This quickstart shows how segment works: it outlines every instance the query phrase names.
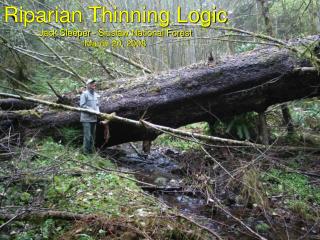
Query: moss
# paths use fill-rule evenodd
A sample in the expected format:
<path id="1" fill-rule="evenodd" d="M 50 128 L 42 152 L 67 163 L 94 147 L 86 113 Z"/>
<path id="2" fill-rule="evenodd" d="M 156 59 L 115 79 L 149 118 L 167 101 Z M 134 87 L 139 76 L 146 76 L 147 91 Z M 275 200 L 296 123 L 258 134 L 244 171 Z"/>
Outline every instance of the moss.
<path id="1" fill-rule="evenodd" d="M 42 117 L 42 114 L 38 111 L 35 109 L 31 109 L 29 110 L 23 110 L 15 111 L 16 114 L 23 116 L 34 116 L 40 118 Z"/>
<path id="2" fill-rule="evenodd" d="M 65 128 L 61 128 L 60 131 L 62 133 L 62 137 L 63 143 L 69 144 L 75 142 L 79 142 L 80 139 L 82 139 L 82 133 L 81 129 L 77 128 L 67 127 L 63 127 Z"/>
<path id="3" fill-rule="evenodd" d="M 288 202 L 288 205 L 291 210 L 300 216 L 305 219 L 306 219 L 310 220 L 315 217 L 313 217 L 311 211 L 312 213 L 312 211 L 310 207 L 306 202 L 298 200 L 293 200 Z"/>
<path id="4" fill-rule="evenodd" d="M 192 232 L 186 233 L 185 231 L 181 231 L 181 229 L 174 228 L 166 233 L 166 238 L 164 239 L 171 239 L 188 240 L 195 240 L 199 239 L 199 236 L 198 236 Z"/>
<path id="5" fill-rule="evenodd" d="M 269 231 L 270 230 L 270 226 L 267 224 L 263 222 L 261 223 L 260 223 L 255 226 L 255 230 L 260 233 L 265 233 Z"/>
<path id="6" fill-rule="evenodd" d="M 164 135 L 166 134 L 159 136 L 155 141 L 155 143 L 159 145 L 173 148 L 181 150 L 189 150 L 199 148 L 199 144 L 192 142 L 176 138 L 170 135 Z"/>
<path id="7" fill-rule="evenodd" d="M 59 143 L 55 142 L 50 138 L 39 141 L 29 141 L 28 145 L 34 149 L 38 154 L 30 156 L 26 156 L 16 164 L 16 169 L 25 172 L 31 172 L 26 177 L 21 179 L 14 184 L 8 187 L 2 201 L 3 205 L 27 205 L 36 200 L 41 199 L 41 207 L 77 213 L 94 214 L 100 214 L 107 218 L 119 217 L 131 219 L 135 216 L 139 217 L 139 213 L 143 212 L 148 215 L 157 215 L 159 211 L 159 207 L 156 202 L 152 197 L 145 196 L 139 186 L 133 181 L 119 176 L 116 172 L 104 171 L 103 168 L 113 169 L 114 165 L 110 161 L 97 155 L 85 156 L 79 150 L 72 147 L 67 147 Z M 69 224 L 48 220 L 44 222 L 35 222 L 31 223 L 21 230 L 13 225 L 9 227 L 17 232 L 11 236 L 17 239 L 49 239 L 45 237 L 50 235 L 50 239 L 59 236 L 71 226 Z M 79 234 L 87 234 L 87 226 Z M 0 192 L 4 190 L 5 186 L 0 183 Z M 45 174 L 37 174 L 37 172 L 44 172 Z M 46 173 L 50 169 L 55 171 Z M 91 238 L 91 233 L 87 235 Z M 127 175 L 126 177 L 135 178 Z"/>
<path id="8" fill-rule="evenodd" d="M 295 213 L 306 219 L 317 218 L 319 214 L 320 202 L 320 188 L 311 185 L 308 177 L 298 173 L 288 173 L 284 171 L 276 169 L 272 169 L 262 175 L 262 180 L 266 183 L 268 195 L 271 196 L 280 194 L 284 196 L 284 202 L 287 203 L 288 208 L 292 210 Z"/>
<path id="9" fill-rule="evenodd" d="M 156 139 L 154 143 L 160 145 L 160 146 L 164 146 L 186 151 L 189 150 L 199 149 L 199 144 L 195 143 L 195 142 L 184 140 L 180 138 L 175 137 L 171 135 L 166 134 L 162 134 L 164 135 L 161 135 Z M 207 126 L 207 122 L 198 122 L 200 123 L 196 123 L 190 124 L 180 128 L 182 130 L 198 133 L 204 134 L 208 134 Z"/>
<path id="10" fill-rule="evenodd" d="M 265 208 L 268 207 L 268 202 L 265 190 L 262 185 L 262 183 L 260 179 L 260 174 L 258 170 L 253 168 L 247 171 L 246 172 L 243 176 L 242 180 L 243 184 L 243 186 L 241 190 L 241 194 L 246 203 L 254 204 L 254 203 Z"/>
<path id="11" fill-rule="evenodd" d="M 157 93 L 161 92 L 161 89 L 163 89 L 159 86 L 155 86 L 153 87 L 149 89 L 148 88 L 148 92 L 153 93 Z"/>
<path id="12" fill-rule="evenodd" d="M 288 173 L 277 169 L 273 169 L 263 175 L 264 179 L 268 181 L 273 181 L 272 187 L 272 191 L 277 192 L 286 192 L 290 194 L 297 194 L 300 198 L 308 200 L 314 200 L 318 204 L 320 204 L 320 197 L 319 199 L 320 188 L 316 187 L 312 187 L 309 183 L 308 177 L 298 173 Z"/>
<path id="13" fill-rule="evenodd" d="M 47 207 L 64 210 L 73 212 L 102 214 L 108 216 L 122 216 L 132 214 L 136 210 L 129 206 L 141 205 L 145 204 L 144 199 L 145 197 L 140 194 L 140 189 L 131 181 L 120 177 L 116 175 L 102 172 L 99 172 L 94 175 L 85 175 L 78 177 L 55 176 L 53 182 L 50 187 L 46 192 L 47 202 Z"/>

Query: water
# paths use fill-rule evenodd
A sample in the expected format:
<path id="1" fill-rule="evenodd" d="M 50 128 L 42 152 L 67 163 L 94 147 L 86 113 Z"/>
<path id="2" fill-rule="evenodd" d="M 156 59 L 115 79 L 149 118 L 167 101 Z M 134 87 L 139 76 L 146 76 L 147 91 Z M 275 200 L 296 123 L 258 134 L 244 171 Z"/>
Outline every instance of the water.
<path id="1" fill-rule="evenodd" d="M 123 144 L 121 148 L 113 149 L 116 153 L 113 154 L 116 155 L 115 160 L 119 167 L 123 167 L 135 172 L 135 177 L 141 181 L 153 184 L 162 189 L 158 191 L 149 191 L 161 201 L 171 207 L 179 210 L 183 215 L 191 217 L 203 225 L 211 229 L 216 231 L 219 229 L 219 225 L 211 218 L 214 214 L 211 207 L 208 206 L 206 200 L 201 197 L 201 195 L 183 184 L 183 171 L 177 162 L 173 159 L 174 155 L 176 158 L 180 153 L 174 150 L 166 148 L 158 148 L 152 151 L 149 155 L 139 154 L 137 152 L 130 144 Z"/>
<path id="2" fill-rule="evenodd" d="M 139 150 L 135 149 L 129 144 L 125 144 L 108 150 L 108 155 L 113 155 L 114 160 L 119 167 L 123 167 L 135 172 L 135 176 L 138 180 L 155 185 L 162 189 L 157 191 L 153 190 L 149 191 L 161 201 L 165 203 L 169 206 L 178 210 L 184 215 L 191 218 L 200 224 L 231 239 L 254 239 L 253 235 L 244 229 L 230 217 L 226 214 L 222 214 L 211 206 L 213 204 L 207 204 L 206 199 L 202 198 L 200 194 L 196 190 L 184 185 L 183 178 L 187 177 L 184 171 L 174 159 L 178 159 L 181 155 L 179 152 L 171 149 L 158 147 L 148 155 L 141 154 Z M 266 222 L 265 218 L 261 212 L 261 215 L 255 213 L 256 209 L 252 209 L 242 205 L 232 202 L 230 206 L 225 201 L 233 215 L 239 217 L 247 225 L 254 229 L 260 223 Z M 278 223 L 273 221 L 272 225 L 275 229 L 264 236 L 270 239 L 287 239 L 285 229 Z M 289 231 L 290 239 L 297 239 L 301 236 L 301 232 Z M 231 192 L 225 193 L 221 192 L 224 200 L 233 199 L 228 195 L 236 193 Z M 316 234 L 311 233 L 307 236 L 311 239 L 318 239 Z M 300 226 L 285 226 L 294 229 Z"/>

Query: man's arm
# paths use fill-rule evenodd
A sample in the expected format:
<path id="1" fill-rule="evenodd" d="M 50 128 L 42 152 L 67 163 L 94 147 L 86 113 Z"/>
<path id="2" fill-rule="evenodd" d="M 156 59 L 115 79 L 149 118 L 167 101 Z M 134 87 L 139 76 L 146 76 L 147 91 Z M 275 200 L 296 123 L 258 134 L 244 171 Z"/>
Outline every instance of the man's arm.
<path id="1" fill-rule="evenodd" d="M 100 112 L 100 95 L 97 94 L 97 111 Z"/>
<path id="2" fill-rule="evenodd" d="M 82 93 L 80 97 L 80 107 L 83 108 L 87 108 L 86 103 L 86 97 L 84 93 Z"/>

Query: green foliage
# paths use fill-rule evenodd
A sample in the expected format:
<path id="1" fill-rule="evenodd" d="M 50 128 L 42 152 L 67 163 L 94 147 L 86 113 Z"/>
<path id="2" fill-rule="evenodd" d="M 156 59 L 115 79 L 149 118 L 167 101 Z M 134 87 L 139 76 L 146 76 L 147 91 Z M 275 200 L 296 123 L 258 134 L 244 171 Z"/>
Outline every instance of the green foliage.
<path id="1" fill-rule="evenodd" d="M 240 45 L 237 45 L 235 51 L 237 52 L 235 53 L 240 53 L 249 51 L 253 50 L 256 46 L 256 44 L 250 43 L 244 43 Z"/>
<path id="2" fill-rule="evenodd" d="M 49 237 L 52 233 L 52 231 L 54 227 L 54 221 L 55 220 L 50 219 L 46 220 L 42 225 L 41 228 L 42 235 L 44 239 L 49 239 Z"/>
<path id="3" fill-rule="evenodd" d="M 308 218 L 312 216 L 316 216 L 318 213 L 311 211 L 311 207 L 310 203 L 314 203 L 314 206 L 320 206 L 320 188 L 311 186 L 308 177 L 301 174 L 295 173 L 288 173 L 277 169 L 273 169 L 261 175 L 263 180 L 268 183 L 268 194 L 273 195 L 282 194 L 286 196 L 285 200 L 288 204 L 289 208 L 303 217 Z"/>
<path id="4" fill-rule="evenodd" d="M 267 224 L 263 222 L 262 223 L 258 223 L 255 227 L 255 230 L 260 233 L 264 233 L 270 230 L 270 226 Z"/>
<path id="5" fill-rule="evenodd" d="M 301 174 L 295 173 L 289 173 L 281 171 L 282 170 L 273 169 L 264 174 L 263 178 L 267 181 L 272 182 L 272 187 L 273 185 L 272 191 L 275 193 L 279 193 L 286 192 L 290 194 L 295 194 L 298 198 L 306 200 L 314 200 L 318 204 L 320 204 L 320 189 L 311 187 L 309 183 L 308 177 Z"/>
<path id="6" fill-rule="evenodd" d="M 81 163 L 87 163 L 96 164 L 100 166 L 107 167 L 113 167 L 113 164 L 107 159 L 103 158 L 98 155 L 84 155 L 81 153 L 81 149 L 78 149 L 71 146 L 66 147 L 61 144 L 56 142 L 50 137 L 40 141 L 35 142 L 31 139 L 28 143 L 29 147 L 33 148 L 38 152 L 37 156 L 31 159 L 27 159 L 24 161 L 19 162 L 18 166 L 22 168 L 26 168 L 37 169 L 40 167 L 44 167 L 55 162 L 62 162 L 59 166 L 60 169 L 64 169 L 77 168 L 76 164 L 73 161 L 78 161 Z M 72 139 L 72 134 L 70 134 L 70 135 Z M 74 160 L 72 161 L 67 161 L 69 160 Z"/>
<path id="7" fill-rule="evenodd" d="M 257 204 L 265 208 L 268 206 L 267 196 L 266 195 L 265 190 L 262 185 L 262 183 L 260 177 L 260 172 L 256 169 L 253 168 L 245 172 L 245 173 L 242 178 L 243 185 L 240 192 L 243 199 L 245 200 L 246 204 L 250 203 L 253 204 Z"/>
<path id="8" fill-rule="evenodd" d="M 311 100 L 304 100 L 306 101 L 301 101 L 294 103 L 293 107 L 293 111 L 291 111 L 292 117 L 294 121 L 295 125 L 301 126 L 305 129 L 316 130 L 316 131 L 320 130 L 320 102 L 319 100 L 315 100 L 309 101 Z"/>
<path id="9" fill-rule="evenodd" d="M 293 169 L 299 169 L 297 168 L 301 167 L 302 164 L 300 162 L 292 160 L 292 162 L 291 160 L 288 164 L 288 168 L 289 167 Z"/>
<path id="10" fill-rule="evenodd" d="M 188 240 L 194 240 L 199 239 L 199 236 L 191 233 L 193 232 L 187 233 L 186 232 L 176 228 L 175 229 L 168 231 L 167 231 L 165 235 L 165 239 L 171 240 L 171 239 Z"/>
<path id="11" fill-rule="evenodd" d="M 36 235 L 34 231 L 29 231 L 27 232 L 23 232 L 18 235 L 15 239 L 18 240 L 33 240 L 35 235 Z"/>
<path id="12" fill-rule="evenodd" d="M 196 143 L 191 141 L 186 140 L 167 134 L 161 134 L 155 141 L 155 143 L 160 145 L 163 146 L 171 147 L 177 149 L 187 151 L 185 150 L 198 149 L 200 145 Z M 197 133 L 206 134 L 207 132 L 207 123 L 205 122 L 198 122 L 200 123 L 189 124 L 180 129 L 187 131 Z"/>
<path id="13" fill-rule="evenodd" d="M 27 192 L 24 185 L 17 185 L 9 188 L 7 190 L 2 200 L 4 204 L 12 204 L 16 205 L 27 204 L 31 201 L 33 196 L 32 197 L 31 193 Z M 3 185 L 2 186 L 3 188 Z"/>
<path id="14" fill-rule="evenodd" d="M 48 71 L 47 67 L 42 66 L 40 65 L 34 73 L 33 79 L 35 83 L 30 86 L 32 90 L 33 90 L 39 94 L 43 94 L 55 96 L 53 92 L 49 87 L 47 82 L 49 82 L 58 93 L 62 94 L 68 92 L 70 92 L 82 86 L 79 82 L 73 79 L 69 78 L 63 78 L 58 74 L 53 73 L 49 71 Z"/>
<path id="15" fill-rule="evenodd" d="M 290 134 L 287 133 L 287 128 L 283 120 L 282 113 L 280 108 L 273 108 L 271 112 L 270 110 L 267 115 L 267 122 L 270 127 L 271 139 L 280 139 L 280 141 L 285 141 L 289 145 L 301 145 L 302 142 L 311 146 L 316 146 L 320 144 L 320 138 L 318 132 L 320 129 L 320 101 L 313 99 L 312 100 L 308 99 L 309 100 L 301 100 L 293 102 L 287 105 L 289 108 L 292 121 L 294 128 L 294 132 Z"/>
<path id="16" fill-rule="evenodd" d="M 59 173 L 40 176 L 30 174 L 16 183 L 8 187 L 5 195 L 2 199 L 2 203 L 6 205 L 15 205 L 19 206 L 28 205 L 34 199 L 42 199 L 43 207 L 76 213 L 101 214 L 106 217 L 119 216 L 123 217 L 135 215 L 137 209 L 154 213 L 158 211 L 158 207 L 152 198 L 147 197 L 141 193 L 141 189 L 136 185 L 134 181 L 121 177 L 116 173 L 107 172 L 100 168 L 113 168 L 113 164 L 109 161 L 97 155 L 88 156 L 81 154 L 78 150 L 71 147 L 67 147 L 55 142 L 50 137 L 39 142 L 30 140 L 28 145 L 36 151 L 38 155 L 27 158 L 17 164 L 18 171 L 38 171 L 42 169 L 50 169 L 53 165 Z M 26 228 L 22 228 L 17 225 L 12 226 L 16 233 L 11 236 L 17 239 L 54 239 L 69 229 L 70 225 L 63 222 L 49 219 L 38 225 L 30 225 Z M 79 239 L 95 239 L 89 234 L 79 233 Z M 79 166 L 79 164 L 89 164 L 94 166 L 94 168 L 84 165 Z M 0 191 L 5 190 L 4 185 L 0 184 Z"/>
<path id="17" fill-rule="evenodd" d="M 218 134 L 223 135 L 228 134 L 233 136 L 237 136 L 238 138 L 243 140 L 246 139 L 248 140 L 252 138 L 255 132 L 256 124 L 256 120 L 257 114 L 253 112 L 249 112 L 251 113 L 248 113 L 236 116 L 229 121 L 225 121 L 223 122 L 219 121 L 214 124 L 213 126 L 209 127 L 209 130 L 211 134 Z"/>
<path id="18" fill-rule="evenodd" d="M 53 239 L 57 239 L 57 236 L 59 236 L 70 227 L 70 223 L 66 221 L 47 219 L 47 220 L 43 222 L 38 225 L 34 225 L 30 223 L 26 226 L 27 225 L 23 222 L 18 222 L 14 223 L 12 227 L 16 233 L 17 234 L 11 234 L 11 238 L 10 236 L 9 239 L 24 240 L 33 240 L 41 239 L 46 240 Z M 2 239 L 1 236 L 0 234 L 0 239 Z"/>
<path id="19" fill-rule="evenodd" d="M 25 203 L 28 203 L 31 199 L 31 194 L 27 192 L 23 192 L 20 196 L 20 200 Z"/>
<path id="20" fill-rule="evenodd" d="M 303 1 L 289 0 L 284 1 L 273 1 L 270 11 L 270 15 L 273 16 L 273 19 L 277 19 L 278 22 L 277 27 L 278 27 L 277 32 L 280 37 L 289 37 L 294 36 L 296 37 L 310 34 L 313 30 L 312 28 L 312 24 L 310 24 L 310 10 L 314 7 L 313 4 L 309 4 L 314 0 L 312 0 L 308 3 Z M 317 16 L 312 16 L 315 17 Z"/>
<path id="21" fill-rule="evenodd" d="M 63 127 L 65 128 L 61 128 L 60 130 L 62 134 L 63 142 L 67 144 L 74 143 L 79 143 L 80 141 L 78 140 L 82 139 L 82 130 L 80 129 L 69 127 Z"/>
<path id="22" fill-rule="evenodd" d="M 119 206 L 118 202 L 126 203 L 125 200 L 129 201 L 129 200 L 125 193 L 124 188 L 128 188 L 139 191 L 137 187 L 132 181 L 120 178 L 116 175 L 98 171 L 97 173 L 93 175 L 89 173 L 83 173 L 80 178 L 62 175 L 54 176 L 51 184 L 47 189 L 45 193 L 48 204 L 51 207 L 66 209 L 70 209 L 70 211 L 91 212 L 105 211 L 111 214 L 119 214 Z M 35 146 L 40 154 L 40 156 L 28 164 L 28 167 L 33 167 L 46 166 L 53 163 L 53 161 L 58 161 L 62 159 L 72 159 L 72 162 L 65 161 L 59 166 L 61 169 L 65 169 L 77 171 L 82 171 L 86 169 L 79 169 L 73 161 L 79 161 L 79 163 L 89 163 L 89 164 L 101 167 L 112 167 L 111 162 L 96 155 L 87 156 L 82 154 L 77 150 L 71 148 L 67 148 L 62 145 L 55 142 L 50 138 L 49 138 L 35 144 Z M 89 166 L 87 171 L 89 171 Z"/>
<path id="23" fill-rule="evenodd" d="M 11 239 L 9 235 L 2 233 L 0 233 L 0 239 L 3 240 L 10 240 Z"/>
<path id="24" fill-rule="evenodd" d="M 78 240 L 94 240 L 96 239 L 86 234 L 79 234 L 78 236 Z"/>
<path id="25" fill-rule="evenodd" d="M 48 207 L 59 208 L 73 212 L 100 213 L 118 216 L 123 214 L 127 211 L 131 211 L 129 205 L 140 204 L 144 200 L 139 193 L 139 188 L 132 181 L 121 178 L 116 175 L 102 172 L 98 172 L 97 174 L 91 175 L 86 174 L 81 177 L 58 176 L 54 177 L 54 181 L 46 193 Z M 130 189 L 131 194 L 130 195 L 126 189 Z"/>
<path id="26" fill-rule="evenodd" d="M 196 143 L 189 141 L 177 138 L 170 135 L 162 134 L 164 135 L 159 136 L 155 141 L 155 143 L 160 145 L 163 146 L 171 147 L 177 149 L 187 151 L 185 150 L 195 149 L 199 147 L 200 146 Z"/>
<path id="27" fill-rule="evenodd" d="M 299 200 L 292 200 L 288 202 L 288 205 L 291 210 L 302 217 L 306 219 L 312 219 L 313 216 L 312 216 L 311 212 L 312 210 L 310 206 L 306 202 Z"/>

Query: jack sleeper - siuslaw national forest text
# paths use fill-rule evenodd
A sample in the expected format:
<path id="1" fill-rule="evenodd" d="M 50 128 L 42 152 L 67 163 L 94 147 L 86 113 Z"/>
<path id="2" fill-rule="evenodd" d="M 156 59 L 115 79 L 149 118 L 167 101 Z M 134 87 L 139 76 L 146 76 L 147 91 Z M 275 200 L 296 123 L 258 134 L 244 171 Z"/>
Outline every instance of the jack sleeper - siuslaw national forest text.
<path id="1" fill-rule="evenodd" d="M 109 38 L 116 37 L 183 37 L 193 37 L 193 30 L 190 29 L 186 30 L 182 29 L 182 30 L 173 29 L 167 28 L 169 29 L 157 30 L 143 30 L 139 29 L 129 30 L 116 30 L 98 29 L 96 33 L 90 30 L 68 29 L 63 28 L 59 30 L 55 29 L 42 29 L 38 35 L 42 37 L 73 37 L 82 38 L 91 37 L 95 35 L 99 37 L 105 37 Z"/>

